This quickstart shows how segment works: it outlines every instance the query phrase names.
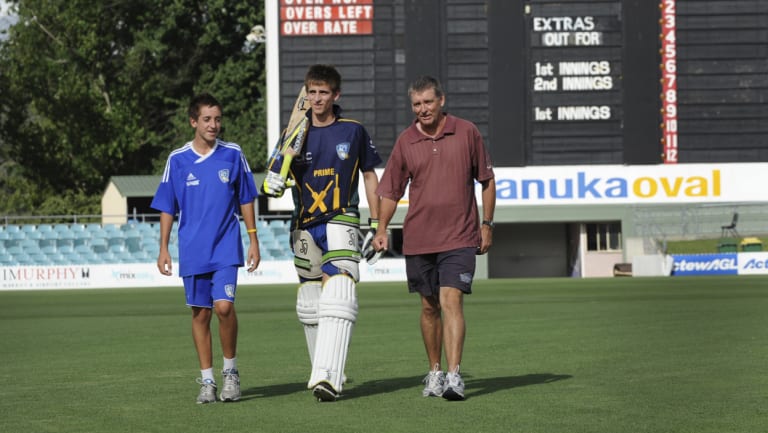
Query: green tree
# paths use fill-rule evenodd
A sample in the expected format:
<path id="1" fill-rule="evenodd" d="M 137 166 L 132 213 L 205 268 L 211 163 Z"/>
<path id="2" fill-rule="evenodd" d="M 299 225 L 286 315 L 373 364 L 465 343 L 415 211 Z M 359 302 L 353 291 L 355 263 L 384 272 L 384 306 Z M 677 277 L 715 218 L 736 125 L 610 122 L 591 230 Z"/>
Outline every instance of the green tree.
<path id="1" fill-rule="evenodd" d="M 0 193 L 13 199 L 0 201 L 0 214 L 49 214 L 94 213 L 110 175 L 159 174 L 169 151 L 192 138 L 185 110 L 192 94 L 207 90 L 219 98 L 224 106 L 224 138 L 242 145 L 254 170 L 263 169 L 265 159 L 264 64 L 264 45 L 244 47 L 252 26 L 263 23 L 263 1 L 119 0 L 109 2 L 28 0 L 14 2 L 19 21 L 9 29 L 8 39 L 0 44 L 0 144 Z"/>

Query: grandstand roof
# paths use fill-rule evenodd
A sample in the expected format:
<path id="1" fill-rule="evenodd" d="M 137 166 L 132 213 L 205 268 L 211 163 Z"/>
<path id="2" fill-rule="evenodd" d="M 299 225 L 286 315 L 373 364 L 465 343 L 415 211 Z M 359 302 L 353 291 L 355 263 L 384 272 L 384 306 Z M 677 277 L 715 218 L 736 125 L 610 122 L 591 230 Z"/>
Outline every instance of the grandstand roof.
<path id="1" fill-rule="evenodd" d="M 156 175 L 129 175 L 127 176 L 112 176 L 110 180 L 121 194 L 122 196 L 129 197 L 153 197 L 160 181 L 160 176 Z"/>
<path id="2" fill-rule="evenodd" d="M 160 175 L 126 175 L 124 176 L 111 176 L 110 181 L 123 197 L 153 197 L 160 181 Z M 257 186 L 260 186 L 265 177 L 265 173 L 254 173 L 253 175 Z"/>

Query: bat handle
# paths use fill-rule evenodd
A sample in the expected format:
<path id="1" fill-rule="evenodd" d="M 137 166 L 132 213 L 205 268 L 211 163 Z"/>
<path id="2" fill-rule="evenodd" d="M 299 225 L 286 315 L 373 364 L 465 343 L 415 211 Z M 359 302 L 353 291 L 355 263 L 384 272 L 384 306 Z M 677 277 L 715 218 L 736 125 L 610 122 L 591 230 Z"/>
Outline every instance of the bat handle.
<path id="1" fill-rule="evenodd" d="M 287 152 L 286 152 L 283 158 L 283 161 L 280 172 L 280 176 L 287 181 L 288 179 L 288 174 L 293 157 L 293 155 Z M 288 184 L 288 182 L 285 183 Z"/>

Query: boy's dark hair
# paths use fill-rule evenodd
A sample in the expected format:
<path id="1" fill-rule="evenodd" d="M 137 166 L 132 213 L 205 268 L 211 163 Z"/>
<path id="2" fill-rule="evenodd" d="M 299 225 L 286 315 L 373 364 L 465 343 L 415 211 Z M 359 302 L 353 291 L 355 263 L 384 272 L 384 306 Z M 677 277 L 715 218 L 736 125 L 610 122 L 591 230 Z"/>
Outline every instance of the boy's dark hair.
<path id="1" fill-rule="evenodd" d="M 339 91 L 341 88 L 341 76 L 333 65 L 321 64 L 315 64 L 310 67 L 305 76 L 304 84 L 307 88 L 310 84 L 317 83 L 323 83 L 328 85 L 333 92 Z"/>
<path id="2" fill-rule="evenodd" d="M 412 81 L 409 87 L 408 91 L 408 95 L 410 95 L 414 92 L 422 92 L 431 88 L 434 88 L 435 96 L 439 98 L 443 96 L 443 92 L 442 87 L 438 79 L 428 75 L 424 75 L 419 77 Z"/>
<path id="3" fill-rule="evenodd" d="M 193 119 L 197 119 L 200 113 L 201 108 L 206 106 L 219 107 L 220 111 L 223 108 L 216 98 L 210 94 L 206 92 L 194 96 L 190 102 L 188 109 L 188 113 L 189 117 Z"/>

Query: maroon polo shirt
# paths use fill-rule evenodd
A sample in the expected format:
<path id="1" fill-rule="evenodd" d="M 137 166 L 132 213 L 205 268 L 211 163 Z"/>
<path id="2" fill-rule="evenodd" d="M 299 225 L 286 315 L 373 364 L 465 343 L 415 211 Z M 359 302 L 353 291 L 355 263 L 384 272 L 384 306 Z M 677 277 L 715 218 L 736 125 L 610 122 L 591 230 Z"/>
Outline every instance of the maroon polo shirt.
<path id="1" fill-rule="evenodd" d="M 389 159 L 377 189 L 377 194 L 398 202 L 409 187 L 408 208 L 403 227 L 403 254 L 410 255 L 442 252 L 465 247 L 478 247 L 480 243 L 478 207 L 475 198 L 475 180 L 481 182 L 494 178 L 491 159 L 484 146 L 481 134 L 473 123 L 446 113 L 446 122 L 440 135 L 433 139 L 420 132 L 415 122 L 400 134 Z"/>

